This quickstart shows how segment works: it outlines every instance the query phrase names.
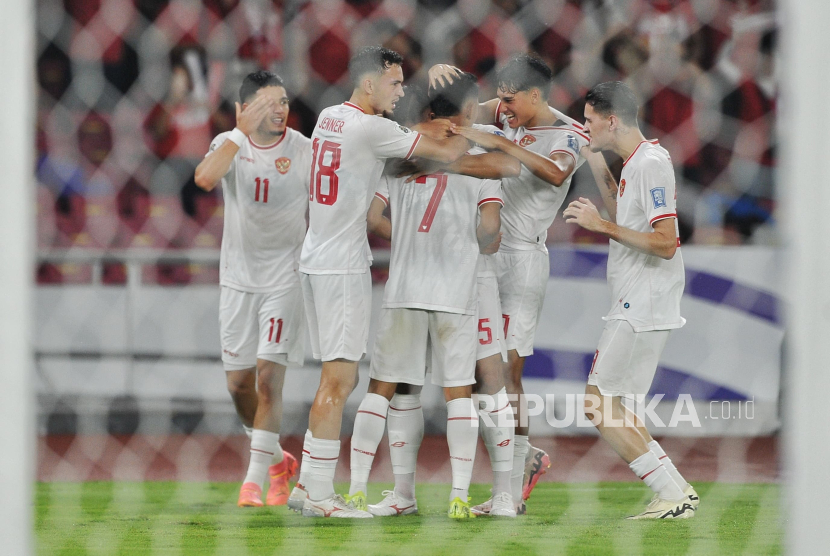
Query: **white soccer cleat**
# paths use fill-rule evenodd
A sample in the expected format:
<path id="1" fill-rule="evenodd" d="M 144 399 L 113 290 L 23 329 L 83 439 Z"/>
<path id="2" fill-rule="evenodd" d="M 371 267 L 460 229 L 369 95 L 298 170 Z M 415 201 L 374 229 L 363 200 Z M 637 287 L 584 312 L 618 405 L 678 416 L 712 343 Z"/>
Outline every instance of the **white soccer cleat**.
<path id="1" fill-rule="evenodd" d="M 398 516 L 418 513 L 417 501 L 405 499 L 397 495 L 394 490 L 386 490 L 381 493 L 386 497 L 377 504 L 372 504 L 368 505 L 368 511 L 375 516 Z"/>
<path id="2" fill-rule="evenodd" d="M 513 500 L 512 494 L 507 492 L 500 492 L 493 496 L 490 501 L 491 505 L 489 513 L 490 516 L 515 518 L 517 514 Z"/>
<path id="3" fill-rule="evenodd" d="M 629 516 L 627 519 L 637 520 L 642 519 L 685 519 L 694 517 L 695 511 L 688 498 L 678 501 L 671 501 L 658 498 L 653 498 L 644 511 L 640 514 L 633 516 Z"/>
<path id="4" fill-rule="evenodd" d="M 697 511 L 699 506 L 700 500 L 698 494 L 690 483 L 684 493 L 688 498 L 690 503 L 695 511 Z"/>
<path id="5" fill-rule="evenodd" d="M 301 512 L 303 508 L 304 502 L 308 497 L 307 492 L 301 484 L 297 483 L 293 489 L 288 499 L 287 505 L 292 511 Z"/>
<path id="6" fill-rule="evenodd" d="M 313 501 L 309 498 L 305 499 L 302 509 L 302 515 L 305 517 L 323 517 L 346 518 L 372 518 L 373 516 L 369 512 L 355 509 L 352 505 L 346 502 L 344 498 L 340 495 L 335 495 L 327 499 L 319 501 Z"/>
<path id="7" fill-rule="evenodd" d="M 493 497 L 482 503 L 472 507 L 470 510 L 472 513 L 478 516 L 489 515 L 492 508 Z"/>

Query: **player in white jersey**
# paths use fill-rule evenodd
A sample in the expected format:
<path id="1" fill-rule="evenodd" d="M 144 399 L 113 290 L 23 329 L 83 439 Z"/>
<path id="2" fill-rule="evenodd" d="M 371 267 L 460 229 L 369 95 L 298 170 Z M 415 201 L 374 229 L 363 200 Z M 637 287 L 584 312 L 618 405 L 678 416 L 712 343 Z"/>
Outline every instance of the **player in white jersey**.
<path id="1" fill-rule="evenodd" d="M 656 494 L 646 510 L 633 519 L 692 518 L 699 502 L 696 492 L 683 478 L 636 414 L 625 407 L 623 398 L 642 400 L 649 390 L 670 330 L 682 327 L 685 321 L 680 314 L 680 302 L 685 283 L 684 266 L 679 246 L 674 169 L 668 152 L 655 141 L 646 141 L 637 124 L 638 103 L 633 91 L 622 82 L 606 82 L 593 87 L 586 95 L 585 117 L 593 151 L 611 150 L 624 159 L 616 205 L 608 207 L 612 220 L 604 220 L 590 200 L 583 198 L 572 202 L 563 213 L 567 221 L 609 237 L 608 281 L 612 294 L 612 303 L 588 379 L 585 412 L 594 422 L 602 436 Z"/>
<path id="2" fill-rule="evenodd" d="M 411 385 L 417 393 L 424 384 L 426 367 L 431 370 L 433 383 L 443 387 L 448 410 L 447 433 L 453 478 L 448 515 L 452 518 L 470 518 L 468 493 L 478 433 L 476 409 L 471 398 L 475 375 L 476 348 L 478 344 L 477 283 L 479 251 L 496 251 L 500 224 L 500 182 L 440 172 L 409 181 L 389 176 L 382 178 L 371 211 L 373 221 L 387 203 L 393 215 L 391 229 L 392 252 L 389 279 L 385 288 L 383 308 L 371 364 L 369 391 L 362 401 L 355 420 L 351 459 L 352 474 L 351 499 L 363 499 L 374 454 L 381 439 L 389 410 L 406 411 L 397 401 L 396 390 L 399 384 Z M 458 123 L 470 121 L 478 103 L 475 77 L 470 75 L 443 90 L 431 92 L 431 118 L 446 117 Z M 402 469 L 398 453 L 392 456 L 397 486 L 380 503 L 368 507 L 374 515 L 401 515 L 417 511 L 414 489 L 414 457 L 407 469 Z M 405 438 L 407 431 L 396 431 L 390 422 L 389 435 L 394 449 L 408 447 L 411 456 L 417 453 L 420 438 Z M 516 515 L 510 500 L 506 509 Z"/>
<path id="3" fill-rule="evenodd" d="M 295 488 L 288 506 L 298 508 L 301 501 L 303 515 L 326 517 L 372 517 L 368 512 L 356 510 L 334 493 L 333 479 L 340 447 L 339 437 L 344 403 L 356 384 L 358 363 L 366 351 L 371 301 L 370 255 L 366 232 L 366 215 L 386 159 L 417 156 L 446 161 L 453 161 L 466 151 L 468 144 L 462 137 L 432 138 L 447 134 L 447 124 L 422 125 L 413 131 L 381 116 L 394 110 L 396 101 L 403 96 L 401 58 L 396 52 L 380 47 L 366 47 L 349 62 L 354 89 L 349 102 L 322 110 L 312 136 L 309 196 L 309 228 L 304 241 L 300 259 L 300 274 L 314 357 L 322 360 L 321 382 L 310 412 L 299 487 Z"/>
<path id="4" fill-rule="evenodd" d="M 261 71 L 247 76 L 242 83 L 237 111 L 237 127 L 232 131 L 218 135 L 211 143 L 209 153 L 195 170 L 196 184 L 207 191 L 221 184 L 224 196 L 224 225 L 220 259 L 220 328 L 222 355 L 229 390 L 243 424 L 251 439 L 250 464 L 237 501 L 240 506 L 262 506 L 262 487 L 269 475 L 271 480 L 266 499 L 268 505 L 285 505 L 288 498 L 288 481 L 298 468 L 296 458 L 279 447 L 279 434 L 282 412 L 282 390 L 287 365 L 302 365 L 304 355 L 302 294 L 297 269 L 300 251 L 305 232 L 310 158 L 310 140 L 286 126 L 290 103 L 282 80 L 273 73 Z"/>

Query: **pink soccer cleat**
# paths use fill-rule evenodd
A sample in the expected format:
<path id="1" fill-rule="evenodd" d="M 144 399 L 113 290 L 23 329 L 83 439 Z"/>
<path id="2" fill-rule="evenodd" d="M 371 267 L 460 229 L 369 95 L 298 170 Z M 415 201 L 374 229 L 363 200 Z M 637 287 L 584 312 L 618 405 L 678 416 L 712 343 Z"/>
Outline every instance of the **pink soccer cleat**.
<path id="1" fill-rule="evenodd" d="M 263 507 L 262 496 L 262 490 L 260 486 L 251 482 L 247 482 L 241 486 L 238 502 L 238 507 Z"/>
<path id="2" fill-rule="evenodd" d="M 284 505 L 288 502 L 289 496 L 289 479 L 296 473 L 298 466 L 296 458 L 288 452 L 284 452 L 284 460 L 278 464 L 269 467 L 270 486 L 267 493 L 266 501 L 267 505 L 272 506 Z"/>

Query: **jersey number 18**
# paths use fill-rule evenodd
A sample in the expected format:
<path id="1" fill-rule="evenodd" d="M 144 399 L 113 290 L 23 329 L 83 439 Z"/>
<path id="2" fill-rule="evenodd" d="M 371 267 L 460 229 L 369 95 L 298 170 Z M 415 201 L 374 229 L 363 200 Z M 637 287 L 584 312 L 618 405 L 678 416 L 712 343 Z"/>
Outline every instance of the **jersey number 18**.
<path id="1" fill-rule="evenodd" d="M 313 140 L 313 149 L 310 184 L 310 203 L 316 201 L 321 204 L 332 205 L 336 202 L 338 193 L 338 177 L 336 173 L 340 166 L 341 150 L 341 145 L 327 140 L 320 144 L 318 137 Z M 324 194 L 322 190 L 322 181 L 324 177 L 328 178 L 328 192 Z M 327 152 L 330 154 L 330 161 L 326 165 L 325 160 Z"/>

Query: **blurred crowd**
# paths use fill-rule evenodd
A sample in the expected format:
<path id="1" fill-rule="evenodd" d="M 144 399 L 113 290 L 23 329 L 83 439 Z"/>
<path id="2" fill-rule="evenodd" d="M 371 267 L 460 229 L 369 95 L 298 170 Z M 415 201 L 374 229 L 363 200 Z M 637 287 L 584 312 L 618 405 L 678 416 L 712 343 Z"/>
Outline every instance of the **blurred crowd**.
<path id="1" fill-rule="evenodd" d="M 206 193 L 195 186 L 192 172 L 215 134 L 234 128 L 234 106 L 242 76 L 264 67 L 284 76 L 292 99 L 289 125 L 309 136 L 319 110 L 349 98 L 347 67 L 351 53 L 366 44 L 383 44 L 405 56 L 405 81 L 423 84 L 431 64 L 450 62 L 480 77 L 485 98 L 495 96 L 495 73 L 500 63 L 517 52 L 534 51 L 555 70 L 550 104 L 581 120 L 584 94 L 592 85 L 605 80 L 625 80 L 641 95 L 643 132 L 669 149 L 676 168 L 681 241 L 700 244 L 775 244 L 775 117 L 777 97 L 775 3 L 769 0 L 319 0 L 38 0 L 37 118 L 38 242 L 39 250 L 151 248 L 168 249 L 219 249 L 222 226 L 222 191 Z M 216 271 L 195 265 L 164 264 L 145 269 L 145 280 L 163 284 L 217 282 Z M 85 282 L 90 272 L 82 266 L 43 263 L 38 270 L 39 283 Z M 605 241 L 557 219 L 548 235 L 550 243 L 589 243 Z M 576 174 L 570 197 L 599 195 L 586 167 Z M 103 283 L 125 283 L 125 266 L 116 260 L 103 266 Z M 619 172 L 622 161 L 607 156 L 612 171 Z"/>

